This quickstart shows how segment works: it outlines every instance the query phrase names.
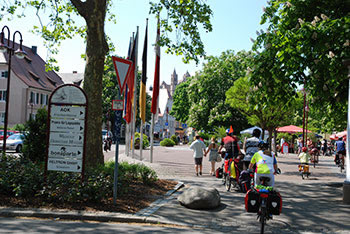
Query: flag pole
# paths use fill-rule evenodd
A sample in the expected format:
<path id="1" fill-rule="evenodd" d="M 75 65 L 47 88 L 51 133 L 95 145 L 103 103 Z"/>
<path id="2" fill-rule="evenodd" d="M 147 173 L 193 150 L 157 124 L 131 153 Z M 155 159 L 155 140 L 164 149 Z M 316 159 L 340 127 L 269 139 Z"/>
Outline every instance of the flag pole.
<path id="1" fill-rule="evenodd" d="M 152 112 L 151 121 L 151 131 L 150 135 L 151 133 L 150 140 L 151 141 L 150 148 L 150 163 L 153 163 L 153 153 L 154 137 L 154 115 Z"/>
<path id="2" fill-rule="evenodd" d="M 133 118 L 132 125 L 132 133 L 131 131 L 132 137 L 132 155 L 133 159 L 135 155 L 134 148 L 135 150 L 135 140 L 136 122 L 136 112 L 137 108 L 136 104 L 137 90 L 136 85 L 138 72 L 137 63 L 138 55 L 137 57 L 138 51 L 138 36 L 139 26 L 137 26 L 136 38 L 135 51 L 135 70 L 134 85 L 134 89 L 133 104 L 134 108 L 132 118 Z"/>

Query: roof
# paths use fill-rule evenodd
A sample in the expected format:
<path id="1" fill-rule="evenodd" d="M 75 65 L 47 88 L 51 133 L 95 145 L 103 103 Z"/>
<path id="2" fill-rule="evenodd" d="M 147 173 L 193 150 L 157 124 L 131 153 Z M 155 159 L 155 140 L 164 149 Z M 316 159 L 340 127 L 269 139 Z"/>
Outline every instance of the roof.
<path id="1" fill-rule="evenodd" d="M 12 56 L 11 65 L 11 69 L 14 74 L 27 85 L 30 87 L 40 89 L 51 91 L 57 87 L 63 84 L 62 79 L 58 76 L 56 72 L 52 71 L 46 71 L 45 68 L 46 63 L 38 54 L 33 52 L 31 48 L 24 46 L 23 45 L 23 49 L 27 54 L 24 59 L 19 59 L 15 56 Z M 8 53 L 1 53 L 2 55 L 0 58 L 0 63 L 8 63 Z M 15 50 L 19 49 L 19 44 L 15 43 Z M 5 44 L 7 44 L 7 40 L 5 40 Z M 10 41 L 10 45 L 12 45 L 12 41 Z"/>
<path id="2" fill-rule="evenodd" d="M 74 72 L 70 73 L 58 73 L 58 74 L 62 79 L 65 84 L 75 84 L 79 86 L 84 78 L 84 73 L 79 73 Z"/>

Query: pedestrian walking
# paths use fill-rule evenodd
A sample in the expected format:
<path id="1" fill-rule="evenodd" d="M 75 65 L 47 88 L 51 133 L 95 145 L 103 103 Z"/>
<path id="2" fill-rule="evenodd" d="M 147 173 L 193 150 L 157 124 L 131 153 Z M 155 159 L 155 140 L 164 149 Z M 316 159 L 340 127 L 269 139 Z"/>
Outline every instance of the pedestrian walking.
<path id="1" fill-rule="evenodd" d="M 201 175 L 202 175 L 202 164 L 203 156 L 205 153 L 206 147 L 204 143 L 200 140 L 200 136 L 198 135 L 195 136 L 195 140 L 190 146 L 190 150 L 191 148 L 194 152 L 193 157 L 194 157 L 195 165 L 196 176 Z"/>
<path id="2" fill-rule="evenodd" d="M 217 161 L 218 155 L 218 150 L 219 146 L 216 142 L 216 138 L 214 137 L 211 138 L 211 143 L 208 147 L 207 151 L 205 153 L 205 157 L 209 152 L 209 160 L 211 164 L 211 168 L 210 175 L 215 176 L 215 165 Z"/>

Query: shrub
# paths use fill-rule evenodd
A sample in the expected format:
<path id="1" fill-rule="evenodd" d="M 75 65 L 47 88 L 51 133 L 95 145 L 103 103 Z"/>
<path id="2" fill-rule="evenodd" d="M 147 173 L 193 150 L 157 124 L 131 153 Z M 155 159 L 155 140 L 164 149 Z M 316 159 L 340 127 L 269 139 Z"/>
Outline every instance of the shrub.
<path id="1" fill-rule="evenodd" d="M 175 144 L 176 143 L 172 140 L 168 138 L 165 138 L 164 140 L 160 142 L 160 145 L 163 146 L 169 146 L 167 147 L 171 146 L 174 146 Z"/>
<path id="2" fill-rule="evenodd" d="M 38 111 L 35 119 L 31 119 L 25 123 L 25 131 L 26 129 L 25 137 L 23 145 L 23 154 L 24 158 L 29 159 L 34 162 L 40 162 L 44 161 L 46 157 L 46 153 L 45 148 L 46 150 L 47 124 L 47 120 L 48 114 L 45 109 L 38 109 Z"/>
<path id="3" fill-rule="evenodd" d="M 176 135 L 172 135 L 170 139 L 174 141 L 176 145 L 179 143 Z"/>
<path id="4" fill-rule="evenodd" d="M 23 132 L 25 131 L 25 125 L 23 124 L 15 124 L 12 129 L 13 130 Z"/>
<path id="5" fill-rule="evenodd" d="M 0 194 L 27 198 L 31 198 L 35 196 L 40 197 L 45 201 L 52 202 L 100 202 L 113 196 L 114 162 L 110 162 L 92 169 L 87 170 L 85 174 L 85 178 L 83 183 L 81 183 L 81 175 L 77 173 L 71 173 L 51 171 L 47 173 L 47 182 L 46 187 L 44 181 L 44 164 L 35 164 L 30 161 L 12 156 L 5 155 L 0 160 Z M 150 184 L 158 179 L 155 171 L 141 164 L 131 164 L 123 162 L 118 165 L 118 184 L 117 192 L 120 195 L 126 192 L 131 184 L 136 183 L 141 183 Z"/>
<path id="6" fill-rule="evenodd" d="M 149 148 L 149 143 L 147 135 L 143 134 L 143 149 L 147 148 L 148 146 Z M 138 145 L 140 144 L 140 140 L 141 134 L 137 132 L 135 132 L 135 147 L 138 143 Z"/>

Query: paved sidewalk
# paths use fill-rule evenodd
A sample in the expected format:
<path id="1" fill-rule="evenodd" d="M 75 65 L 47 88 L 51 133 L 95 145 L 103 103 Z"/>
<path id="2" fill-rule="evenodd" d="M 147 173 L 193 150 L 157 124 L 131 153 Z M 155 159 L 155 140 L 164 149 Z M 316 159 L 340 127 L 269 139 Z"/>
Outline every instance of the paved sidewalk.
<path id="1" fill-rule="evenodd" d="M 203 176 L 195 177 L 192 153 L 187 146 L 165 147 L 155 147 L 153 164 L 149 162 L 149 150 L 143 150 L 143 161 L 139 161 L 139 151 L 135 151 L 134 158 L 124 156 L 124 145 L 120 149 L 119 161 L 126 161 L 136 163 L 143 163 L 153 168 L 161 179 L 169 179 L 183 182 L 185 187 L 168 196 L 164 199 L 158 200 L 149 207 L 134 215 L 129 215 L 112 212 L 98 212 L 94 213 L 78 211 L 71 212 L 63 211 L 53 211 L 38 209 L 22 209 L 0 208 L 0 216 L 19 216 L 61 218 L 81 220 L 112 221 L 126 222 L 175 224 L 192 228 L 203 233 L 217 232 L 221 233 L 232 232 L 254 233 L 259 232 L 259 224 L 256 219 L 256 215 L 245 212 L 244 205 L 244 194 L 234 191 L 227 192 L 219 179 L 209 175 L 210 165 L 206 157 L 203 161 Z M 320 157 L 320 163 L 314 168 L 310 167 L 311 177 L 303 181 L 297 170 L 298 160 L 295 154 L 278 156 L 279 166 L 283 173 L 276 176 L 276 187 L 280 192 L 283 198 L 283 205 L 282 214 L 267 222 L 266 231 L 270 233 L 350 233 L 350 205 L 342 204 L 342 184 L 345 178 L 345 173 L 340 173 L 339 169 L 335 166 L 331 157 Z M 192 210 L 182 207 L 177 201 L 177 196 L 190 186 L 215 187 L 221 194 L 221 206 L 214 210 Z M 114 160 L 114 151 L 105 153 L 105 160 Z"/>

